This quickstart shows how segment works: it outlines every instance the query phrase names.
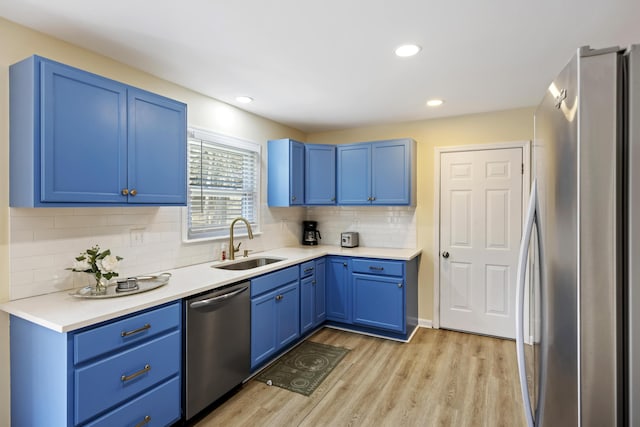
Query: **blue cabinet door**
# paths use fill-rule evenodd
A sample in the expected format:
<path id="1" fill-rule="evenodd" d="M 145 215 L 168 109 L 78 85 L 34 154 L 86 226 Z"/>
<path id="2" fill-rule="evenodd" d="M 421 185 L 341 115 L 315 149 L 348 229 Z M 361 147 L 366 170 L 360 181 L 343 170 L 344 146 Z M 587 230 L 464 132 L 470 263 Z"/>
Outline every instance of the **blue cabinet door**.
<path id="1" fill-rule="evenodd" d="M 311 144 L 305 144 L 305 204 L 310 205 L 334 205 L 336 201 L 336 149 L 334 145 Z"/>
<path id="2" fill-rule="evenodd" d="M 369 205 L 371 202 L 371 144 L 367 143 L 365 144 L 350 144 L 337 147 L 337 200 L 338 204 L 356 205 Z"/>
<path id="3" fill-rule="evenodd" d="M 267 176 L 268 180 L 267 185 L 268 205 L 278 207 L 292 206 L 304 204 L 304 144 L 300 142 L 289 139 L 280 139 L 278 140 L 269 140 L 267 146 Z"/>
<path id="4" fill-rule="evenodd" d="M 277 290 L 275 290 L 252 300 L 251 305 L 251 366 L 255 367 L 275 353 L 277 346 L 277 337 L 276 302 Z"/>
<path id="5" fill-rule="evenodd" d="M 326 260 L 326 319 L 346 323 L 352 323 L 351 306 L 351 288 L 349 262 L 349 258 L 329 256 Z"/>
<path id="6" fill-rule="evenodd" d="M 407 139 L 380 142 L 372 144 L 372 204 L 376 205 L 407 205 L 411 203 L 412 180 L 411 177 L 412 141 Z"/>
<path id="7" fill-rule="evenodd" d="M 278 289 L 278 298 L 276 298 L 277 324 L 277 337 L 278 349 L 280 349 L 296 340 L 300 335 L 300 322 L 299 299 L 299 286 L 297 280 L 296 282 L 282 287 Z"/>
<path id="8" fill-rule="evenodd" d="M 314 286 L 315 278 L 313 275 L 300 280 L 300 331 L 302 335 L 313 328 L 315 319 L 315 290 Z"/>
<path id="9" fill-rule="evenodd" d="M 41 195 L 34 195 L 40 202 L 89 202 L 118 203 L 127 202 L 120 193 L 127 183 L 126 86 L 122 84 L 57 63 L 43 60 L 37 61 L 40 66 L 40 100 L 41 122 L 40 135 L 42 160 L 40 168 Z"/>
<path id="10" fill-rule="evenodd" d="M 315 300 L 315 318 L 313 324 L 314 327 L 319 325 L 326 320 L 326 275 L 325 258 L 316 260 L 316 274 L 314 287 L 315 293 L 314 292 Z"/>
<path id="11" fill-rule="evenodd" d="M 186 106 L 182 103 L 151 93 L 130 87 L 128 94 L 128 193 L 129 203 L 147 204 L 186 205 L 187 186 L 186 181 Z"/>
<path id="12" fill-rule="evenodd" d="M 391 277 L 353 273 L 353 323 L 366 326 L 401 332 L 405 332 L 404 280 L 400 277 Z"/>

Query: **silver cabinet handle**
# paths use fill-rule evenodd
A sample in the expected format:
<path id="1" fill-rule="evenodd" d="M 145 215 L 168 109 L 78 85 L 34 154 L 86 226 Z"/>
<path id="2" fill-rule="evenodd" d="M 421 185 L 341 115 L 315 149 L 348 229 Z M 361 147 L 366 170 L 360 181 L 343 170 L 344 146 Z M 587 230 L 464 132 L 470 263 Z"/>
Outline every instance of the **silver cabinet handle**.
<path id="1" fill-rule="evenodd" d="M 346 267 L 348 266 L 346 262 L 343 262 L 343 266 Z"/>
<path id="2" fill-rule="evenodd" d="M 122 331 L 121 333 L 121 337 L 126 337 L 142 332 L 151 328 L 151 325 L 147 323 L 143 326 L 137 329 L 130 331 Z"/>
<path id="3" fill-rule="evenodd" d="M 304 271 L 304 273 L 310 272 L 314 270 L 314 267 L 308 267 L 310 268 L 305 268 Z"/>
<path id="4" fill-rule="evenodd" d="M 369 266 L 370 271 L 371 270 L 378 271 L 383 271 L 384 269 L 384 267 L 376 266 Z"/>
<path id="5" fill-rule="evenodd" d="M 145 416 L 143 420 L 137 424 L 136 425 L 135 427 L 141 427 L 147 424 L 151 421 L 151 417 L 148 415 L 146 416 Z"/>
<path id="6" fill-rule="evenodd" d="M 316 285 L 316 280 L 314 280 L 310 283 L 313 285 Z"/>
<path id="7" fill-rule="evenodd" d="M 278 301 L 279 301 L 283 299 L 283 295 L 278 295 L 274 298 Z"/>
<path id="8" fill-rule="evenodd" d="M 143 369 L 140 370 L 132 374 L 128 375 L 122 375 L 121 377 L 121 381 L 124 382 L 128 381 L 137 377 L 149 371 L 150 371 L 151 367 L 150 364 L 146 364 Z"/>
<path id="9" fill-rule="evenodd" d="M 397 284 L 398 288 L 402 288 L 403 287 L 403 283 L 399 283 Z"/>

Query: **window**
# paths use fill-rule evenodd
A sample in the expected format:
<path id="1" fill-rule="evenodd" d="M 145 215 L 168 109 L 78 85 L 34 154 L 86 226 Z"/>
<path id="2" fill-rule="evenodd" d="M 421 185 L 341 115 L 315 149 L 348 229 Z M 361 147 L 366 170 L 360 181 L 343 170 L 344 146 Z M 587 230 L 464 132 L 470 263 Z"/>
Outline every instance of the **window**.
<path id="1" fill-rule="evenodd" d="M 186 241 L 221 238 L 229 236 L 229 227 L 234 218 L 243 217 L 249 221 L 255 233 L 259 231 L 260 181 L 260 145 L 232 137 L 201 130 L 189 129 L 188 140 L 188 202 L 186 228 Z"/>

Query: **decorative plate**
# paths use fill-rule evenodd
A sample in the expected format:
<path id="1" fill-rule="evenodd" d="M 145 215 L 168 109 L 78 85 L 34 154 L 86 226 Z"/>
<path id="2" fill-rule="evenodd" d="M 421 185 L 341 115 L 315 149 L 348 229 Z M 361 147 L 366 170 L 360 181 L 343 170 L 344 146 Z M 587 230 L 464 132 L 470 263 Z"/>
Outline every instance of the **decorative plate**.
<path id="1" fill-rule="evenodd" d="M 97 299 L 121 297 L 140 293 L 152 290 L 160 287 L 168 283 L 171 273 L 163 273 L 155 276 L 138 276 L 120 280 L 116 283 L 110 284 L 107 287 L 106 293 L 100 294 L 96 294 L 92 286 L 83 287 L 69 294 L 70 295 L 79 298 Z"/>

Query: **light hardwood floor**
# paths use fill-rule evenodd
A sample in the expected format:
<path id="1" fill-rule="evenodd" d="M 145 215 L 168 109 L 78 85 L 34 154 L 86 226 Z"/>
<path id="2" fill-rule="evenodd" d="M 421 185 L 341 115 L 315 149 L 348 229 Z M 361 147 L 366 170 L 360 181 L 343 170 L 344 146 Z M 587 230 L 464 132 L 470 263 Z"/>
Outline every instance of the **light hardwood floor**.
<path id="1" fill-rule="evenodd" d="M 512 341 L 443 330 L 420 329 L 408 344 L 325 328 L 313 335 L 310 340 L 327 344 L 346 347 L 351 350 L 313 394 L 308 397 L 253 380 L 249 381 L 240 391 L 197 423 L 197 427 L 228 426 L 485 426 L 524 426 L 515 359 L 515 345 Z"/>

